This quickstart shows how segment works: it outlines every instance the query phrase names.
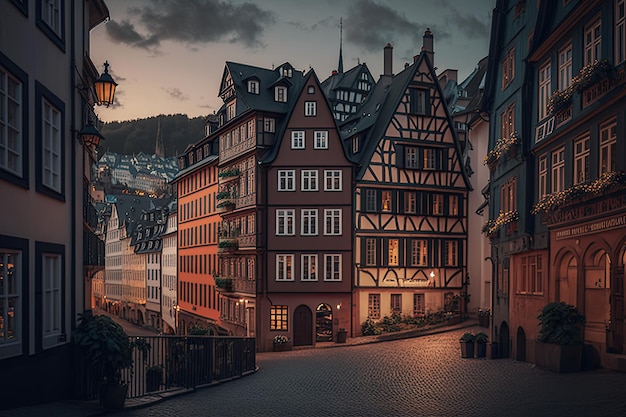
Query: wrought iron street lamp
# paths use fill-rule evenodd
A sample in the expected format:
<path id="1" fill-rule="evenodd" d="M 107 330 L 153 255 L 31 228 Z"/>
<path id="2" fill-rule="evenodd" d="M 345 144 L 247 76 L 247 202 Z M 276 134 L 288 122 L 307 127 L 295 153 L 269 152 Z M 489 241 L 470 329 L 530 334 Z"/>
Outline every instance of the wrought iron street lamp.
<path id="1" fill-rule="evenodd" d="M 107 107 L 113 103 L 114 96 L 116 87 L 118 85 L 113 79 L 111 75 L 109 74 L 108 69 L 109 65 L 107 60 L 104 64 L 104 72 L 100 76 L 94 83 L 94 88 L 96 96 L 96 103 L 99 105 L 104 105 Z"/>

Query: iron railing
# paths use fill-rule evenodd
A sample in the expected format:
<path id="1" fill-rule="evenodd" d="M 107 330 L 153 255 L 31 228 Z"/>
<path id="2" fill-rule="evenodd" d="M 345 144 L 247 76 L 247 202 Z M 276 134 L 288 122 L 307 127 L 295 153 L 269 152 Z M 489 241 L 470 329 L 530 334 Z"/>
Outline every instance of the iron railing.
<path id="1" fill-rule="evenodd" d="M 133 367 L 122 371 L 121 380 L 128 385 L 127 398 L 136 398 L 161 392 L 183 389 L 191 389 L 212 383 L 236 378 L 252 372 L 256 369 L 255 338 L 206 336 L 142 336 L 140 337 L 131 337 L 134 347 L 133 352 Z M 77 379 L 78 398 L 85 400 L 97 399 L 100 379 L 91 374 L 88 366 L 78 358 L 77 363 Z"/>

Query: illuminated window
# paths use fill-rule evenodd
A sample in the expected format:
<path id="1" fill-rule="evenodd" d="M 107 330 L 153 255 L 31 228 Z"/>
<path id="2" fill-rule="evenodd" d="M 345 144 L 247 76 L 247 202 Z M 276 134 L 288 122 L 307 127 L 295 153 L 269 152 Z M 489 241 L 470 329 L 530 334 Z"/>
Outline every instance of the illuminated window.
<path id="1" fill-rule="evenodd" d="M 284 305 L 272 305 L 270 308 L 270 330 L 275 331 L 288 331 L 288 306 Z"/>
<path id="2" fill-rule="evenodd" d="M 21 267 L 22 263 L 21 259 L 22 255 L 20 251 L 0 247 L 0 280 L 3 284 L 0 287 L 0 358 L 3 358 L 16 355 L 21 353 L 22 349 L 21 343 L 22 337 L 21 331 L 24 318 L 22 315 L 22 300 L 21 287 L 23 280 Z"/>
<path id="3" fill-rule="evenodd" d="M 276 257 L 276 281 L 293 281 L 293 263 L 294 255 L 290 254 L 277 254 Z"/>
<path id="4" fill-rule="evenodd" d="M 444 196 L 441 194 L 433 194 L 432 197 L 432 214 L 435 215 L 442 215 L 443 213 L 443 204 Z"/>
<path id="5" fill-rule="evenodd" d="M 513 46 L 508 52 L 505 56 L 502 63 L 502 90 L 503 90 L 510 85 L 515 75 L 515 49 Z"/>
<path id="6" fill-rule="evenodd" d="M 385 212 L 390 212 L 392 209 L 391 195 L 391 191 L 386 190 L 381 192 L 381 203 L 382 211 Z"/>
<path id="7" fill-rule="evenodd" d="M 411 241 L 411 266 L 426 266 L 428 263 L 428 251 L 427 244 L 426 240 L 422 239 L 415 239 Z"/>
<path id="8" fill-rule="evenodd" d="M 398 264 L 398 259 L 399 243 L 398 239 L 389 239 L 388 244 L 388 265 L 391 266 L 397 266 Z"/>
<path id="9" fill-rule="evenodd" d="M 458 266 L 458 241 L 447 240 L 449 241 L 445 241 L 444 250 L 444 257 L 446 266 Z"/>
<path id="10" fill-rule="evenodd" d="M 517 293 L 523 294 L 542 295 L 543 293 L 543 280 L 544 276 L 543 271 L 543 255 L 531 255 L 529 256 L 525 256 L 521 258 L 521 269 L 520 278 L 516 290 Z"/>

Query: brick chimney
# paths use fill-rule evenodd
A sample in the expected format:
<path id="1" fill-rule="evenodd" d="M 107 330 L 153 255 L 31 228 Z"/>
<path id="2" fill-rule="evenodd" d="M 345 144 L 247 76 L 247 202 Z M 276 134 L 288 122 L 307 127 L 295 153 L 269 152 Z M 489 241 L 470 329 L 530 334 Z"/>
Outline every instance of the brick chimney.
<path id="1" fill-rule="evenodd" d="M 384 48 L 384 52 L 383 75 L 385 76 L 393 76 L 392 59 L 393 48 L 391 44 L 389 43 L 388 42 Z"/>
<path id="2" fill-rule="evenodd" d="M 433 67 L 435 66 L 434 61 L 434 42 L 433 35 L 430 29 L 431 28 L 427 28 L 423 36 L 423 41 L 422 52 L 427 54 L 431 64 Z"/>

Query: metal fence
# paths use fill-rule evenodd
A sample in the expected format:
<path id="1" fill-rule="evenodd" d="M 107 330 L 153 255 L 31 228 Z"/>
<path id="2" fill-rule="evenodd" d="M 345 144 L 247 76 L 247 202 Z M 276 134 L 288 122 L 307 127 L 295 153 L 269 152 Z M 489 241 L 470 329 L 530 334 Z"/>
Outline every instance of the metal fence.
<path id="1" fill-rule="evenodd" d="M 131 337 L 134 347 L 133 352 L 133 367 L 122 371 L 121 379 L 128 385 L 127 398 L 135 398 L 160 392 L 193 388 L 238 377 L 256 370 L 255 339 L 242 337 L 192 336 L 142 336 L 140 337 Z M 80 358 L 77 358 L 78 395 L 80 399 L 94 399 L 98 398 L 99 379 L 90 374 L 89 367 Z"/>

